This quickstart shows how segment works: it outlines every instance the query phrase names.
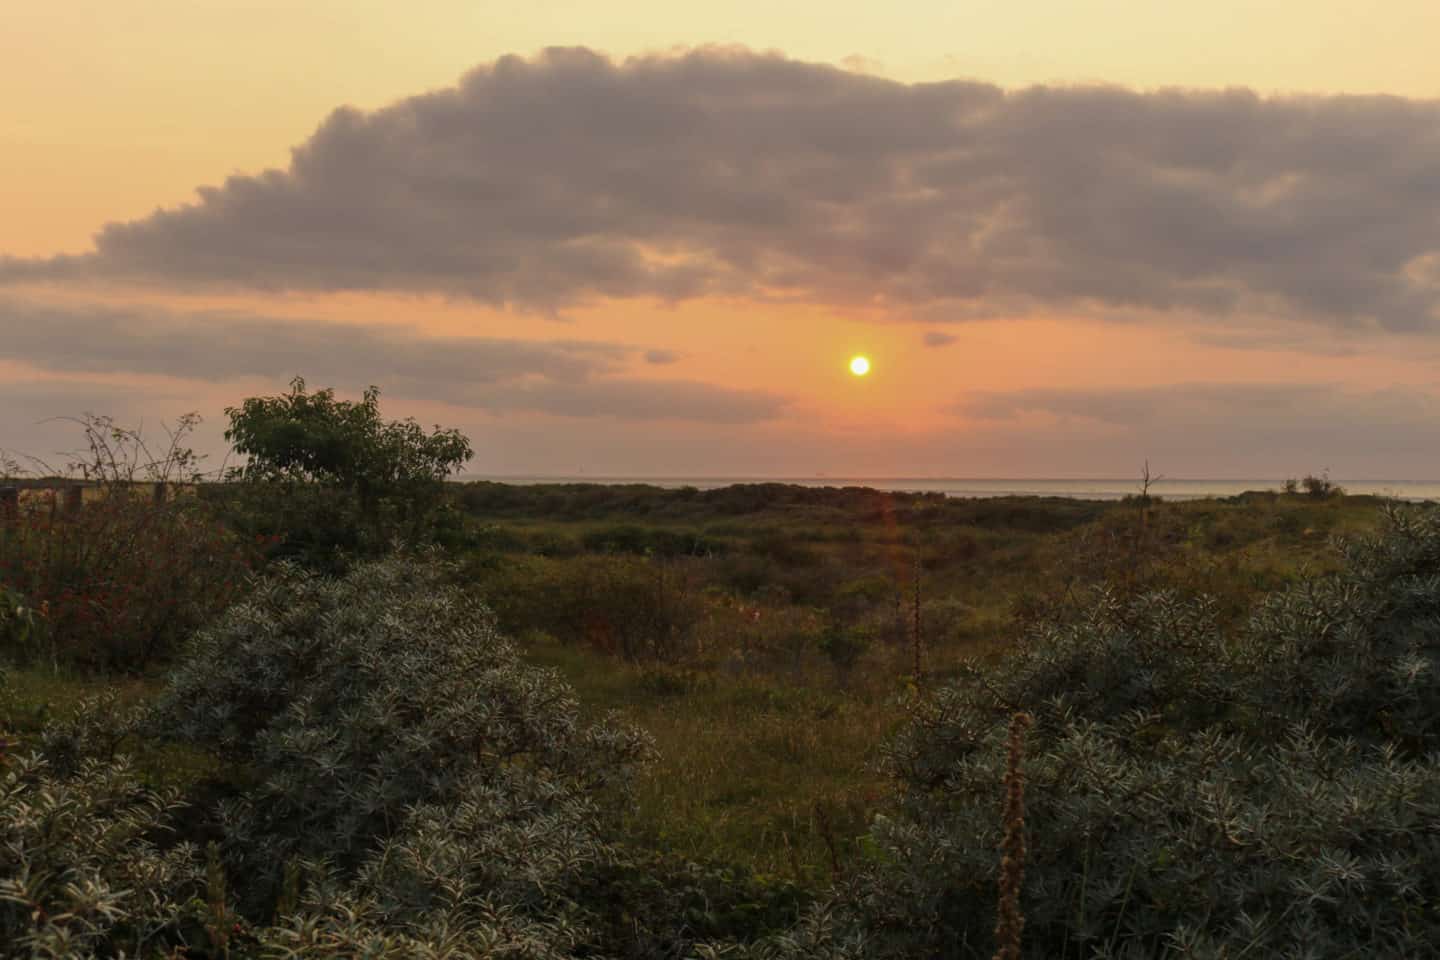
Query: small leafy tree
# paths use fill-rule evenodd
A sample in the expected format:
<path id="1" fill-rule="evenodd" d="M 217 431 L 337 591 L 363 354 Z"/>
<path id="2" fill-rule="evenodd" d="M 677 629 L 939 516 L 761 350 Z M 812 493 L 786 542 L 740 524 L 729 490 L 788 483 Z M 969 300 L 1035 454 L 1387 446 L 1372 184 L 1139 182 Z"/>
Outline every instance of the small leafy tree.
<path id="1" fill-rule="evenodd" d="M 358 402 L 337 400 L 331 388 L 308 393 L 304 379 L 295 377 L 287 394 L 247 398 L 240 406 L 227 408 L 230 425 L 224 436 L 247 461 L 230 472 L 229 479 L 245 481 L 254 494 L 245 512 L 258 534 L 285 534 L 290 542 L 288 554 L 312 562 L 329 556 L 337 548 L 363 553 L 385 548 L 393 538 L 417 539 L 432 525 L 443 499 L 443 481 L 474 455 L 469 440 L 457 430 L 437 427 L 428 433 L 412 419 L 386 421 L 379 415 L 379 388 L 369 387 Z M 272 496 L 276 484 L 285 487 L 283 498 Z"/>

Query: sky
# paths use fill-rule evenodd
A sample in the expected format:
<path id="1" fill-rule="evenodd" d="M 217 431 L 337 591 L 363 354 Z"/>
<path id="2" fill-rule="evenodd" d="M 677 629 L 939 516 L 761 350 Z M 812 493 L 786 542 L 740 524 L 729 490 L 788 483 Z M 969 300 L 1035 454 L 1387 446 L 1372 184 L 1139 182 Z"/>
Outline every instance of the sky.
<path id="1" fill-rule="evenodd" d="M 283 390 L 294 375 L 348 397 L 375 383 L 385 415 L 462 428 L 475 444 L 472 475 L 1124 477 L 1150 464 L 1170 477 L 1279 478 L 1327 468 L 1340 480 L 1440 480 L 1440 59 L 1431 55 L 1440 9 L 1434 2 L 1017 2 L 767 3 L 560 2 L 173 0 L 15 0 L 0 36 L 0 449 L 53 456 L 79 440 L 62 417 L 93 411 L 155 429 L 192 409 L 204 417 L 196 442 L 218 462 L 227 405 Z M 865 379 L 847 372 L 855 353 L 873 361 Z"/>

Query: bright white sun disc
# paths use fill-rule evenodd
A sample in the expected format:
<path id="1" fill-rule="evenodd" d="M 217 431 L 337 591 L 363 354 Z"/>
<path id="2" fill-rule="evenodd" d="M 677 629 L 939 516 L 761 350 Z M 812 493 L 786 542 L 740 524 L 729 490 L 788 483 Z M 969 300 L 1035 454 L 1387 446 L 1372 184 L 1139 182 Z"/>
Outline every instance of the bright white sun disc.
<path id="1" fill-rule="evenodd" d="M 865 356 L 856 356 L 851 359 L 849 366 L 850 372 L 856 376 L 865 376 L 870 371 L 870 361 Z"/>

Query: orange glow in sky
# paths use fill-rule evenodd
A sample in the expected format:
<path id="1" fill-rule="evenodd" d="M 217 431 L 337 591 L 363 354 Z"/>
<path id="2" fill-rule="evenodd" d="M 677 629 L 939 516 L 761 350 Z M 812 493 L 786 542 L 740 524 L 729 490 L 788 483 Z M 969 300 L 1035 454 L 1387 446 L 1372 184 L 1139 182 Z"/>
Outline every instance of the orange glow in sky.
<path id="1" fill-rule="evenodd" d="M 341 392 L 379 381 L 388 411 L 460 425 L 478 438 L 480 472 L 755 473 L 1125 474 L 1148 455 L 1173 476 L 1319 469 L 1440 470 L 1440 462 L 1389 435 L 1387 425 L 1430 414 L 1440 348 L 1440 238 L 1422 228 L 1439 193 L 1432 114 L 1440 100 L 1440 3 L 1394 0 L 1365 13 L 1341 0 L 975 3 L 929 0 L 858 6 L 844 18 L 817 0 L 690 5 L 648 0 L 394 4 L 384 0 L 15 4 L 0 36 L 0 322 L 0 448 L 49 442 L 36 421 L 65 401 L 126 404 L 159 417 L 197 407 L 215 424 L 222 406 L 331 362 L 351 377 Z M 704 71 L 638 90 L 642 108 L 620 110 L 602 82 L 575 82 L 574 104 L 527 128 L 542 47 L 584 45 L 616 58 L 731 44 L 784 57 L 790 73 L 822 64 L 906 85 L 907 109 L 873 105 L 899 88 L 842 85 L 801 119 L 815 127 L 798 149 L 783 141 L 796 119 L 779 112 L 815 85 L 780 89 L 788 72 L 759 67 L 676 108 L 661 95 Z M 1389 95 L 1335 102 L 1333 116 L 1289 133 L 1260 115 L 1275 93 Z M 906 115 L 948 95 L 964 108 L 966 139 L 938 147 Z M 93 271 L 46 258 L 90 252 L 106 224 L 128 224 Z M 369 154 L 382 107 L 434 93 Z M 490 87 L 451 117 L 461 76 L 480 66 Z M 992 83 L 1013 112 L 943 85 L 956 78 Z M 1106 104 L 1083 116 L 1052 101 L 1078 83 Z M 469 351 L 444 380 L 399 372 Z M 309 201 L 323 242 L 308 245 L 291 219 Z M 1117 143 L 1157 116 L 1128 146 L 1087 153 L 1090 136 Z M 1110 187 L 1084 179 L 1110 162 L 1126 165 Z M 1420 226 L 1369 236 L 1410 211 Z M 533 180 L 486 181 L 508 163 Z M 1007 176 L 1033 176 L 1008 197 L 995 192 Z M 583 68 L 556 60 L 552 87 Z M 222 328 L 247 334 L 206 354 Z M 179 224 L 174 211 L 199 203 L 205 215 Z M 982 170 L 989 149 L 1016 151 Z M 403 283 L 355 282 L 394 271 Z M 1396 258 L 1359 275 L 1378 251 Z M 1110 103 L 1122 88 L 1145 106 Z"/>

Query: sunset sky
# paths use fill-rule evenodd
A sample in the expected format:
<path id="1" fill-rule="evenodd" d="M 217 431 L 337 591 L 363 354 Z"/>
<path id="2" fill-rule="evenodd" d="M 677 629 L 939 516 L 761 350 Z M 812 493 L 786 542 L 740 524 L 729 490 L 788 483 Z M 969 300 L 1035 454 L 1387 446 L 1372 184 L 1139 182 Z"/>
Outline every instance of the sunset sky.
<path id="1" fill-rule="evenodd" d="M 219 454 L 224 406 L 283 388 L 293 375 L 351 396 L 376 383 L 385 414 L 463 428 L 476 447 L 473 475 L 1128 477 L 1146 460 L 1172 477 L 1282 477 L 1328 467 L 1340 479 L 1440 479 L 1440 5 L 1431 0 L 1286 0 L 822 3 L 798 0 L 695 5 L 670 2 L 170 0 L 14 0 L 0 36 L 0 449 L 52 454 L 76 439 L 49 418 L 90 411 L 150 425 L 192 409 L 205 416 L 200 446 Z M 871 357 L 869 377 L 848 374 L 852 354 Z"/>

